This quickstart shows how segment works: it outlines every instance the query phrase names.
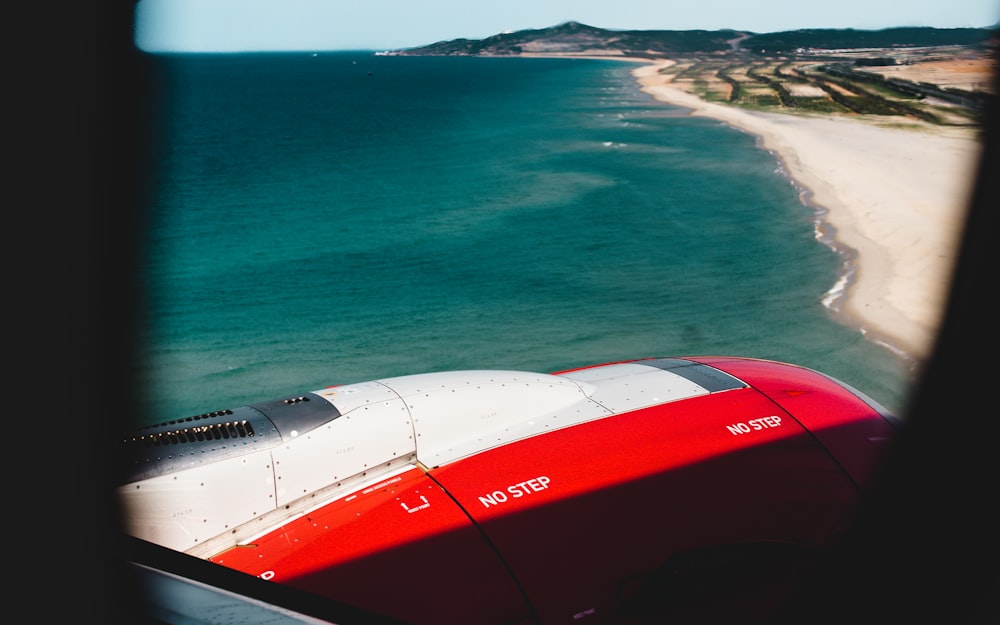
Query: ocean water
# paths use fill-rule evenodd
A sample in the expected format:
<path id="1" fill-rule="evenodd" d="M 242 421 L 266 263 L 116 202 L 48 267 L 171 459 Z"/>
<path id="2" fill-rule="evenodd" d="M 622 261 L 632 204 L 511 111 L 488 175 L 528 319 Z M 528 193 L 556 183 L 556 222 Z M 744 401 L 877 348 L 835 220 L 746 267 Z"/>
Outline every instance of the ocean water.
<path id="1" fill-rule="evenodd" d="M 815 217 L 773 155 L 759 148 L 751 136 L 653 100 L 634 83 L 631 63 L 599 60 L 374 56 L 368 52 L 156 56 L 164 83 L 158 130 L 162 131 L 142 260 L 145 293 L 139 363 L 143 404 L 134 424 L 154 423 L 335 385 L 414 373 L 459 369 L 515 369 L 547 372 L 629 358 L 707 354 L 755 356 L 800 364 L 836 376 L 899 413 L 911 382 L 904 361 L 836 320 L 822 302 L 843 271 L 843 259 L 816 238 Z"/>

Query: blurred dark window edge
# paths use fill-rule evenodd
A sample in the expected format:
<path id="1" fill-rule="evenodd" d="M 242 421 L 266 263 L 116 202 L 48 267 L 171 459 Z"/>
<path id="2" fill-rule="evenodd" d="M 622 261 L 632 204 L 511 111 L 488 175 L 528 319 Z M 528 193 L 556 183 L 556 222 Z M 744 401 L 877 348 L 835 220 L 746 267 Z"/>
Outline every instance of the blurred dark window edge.
<path id="1" fill-rule="evenodd" d="M 123 421 L 136 404 L 132 351 L 138 296 L 138 233 L 143 229 L 148 153 L 155 145 L 155 130 L 147 123 L 155 100 L 142 55 L 132 47 L 132 1 L 38 3 L 23 20 L 17 8 L 8 22 L 18 31 L 9 46 L 8 103 L 8 176 L 14 192 L 8 205 L 7 330 L 14 343 L 8 376 L 8 481 L 16 486 L 8 495 L 8 539 L 15 548 L 15 587 L 36 596 L 23 605 L 48 622 L 146 622 L 143 593 L 126 562 L 133 555 L 121 539 L 106 461 L 109 423 Z M 997 257 L 991 246 L 998 206 L 998 102 L 993 98 L 984 131 L 984 147 L 944 323 L 933 354 L 905 412 L 906 425 L 865 505 L 841 545 L 774 622 L 779 623 L 887 623 L 919 618 L 921 622 L 1000 623 L 1000 578 L 996 571 L 1000 524 L 994 508 L 998 479 L 998 423 L 990 392 L 995 384 L 990 350 L 996 343 L 996 314 L 991 303 Z"/>

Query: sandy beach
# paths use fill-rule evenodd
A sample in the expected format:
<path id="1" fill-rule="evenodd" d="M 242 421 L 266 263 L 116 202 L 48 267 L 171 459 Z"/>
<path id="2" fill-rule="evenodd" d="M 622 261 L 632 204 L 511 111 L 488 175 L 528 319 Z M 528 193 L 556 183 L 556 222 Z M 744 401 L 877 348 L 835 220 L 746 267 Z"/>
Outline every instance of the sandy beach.
<path id="1" fill-rule="evenodd" d="M 632 71 L 643 90 L 659 101 L 691 109 L 691 114 L 714 119 L 757 137 L 762 148 L 773 153 L 802 193 L 803 202 L 816 212 L 817 237 L 841 252 L 845 261 L 842 282 L 832 286 L 824 302 L 843 321 L 900 354 L 916 369 L 929 356 L 942 314 L 980 147 L 973 129 L 942 127 L 920 122 L 881 124 L 875 119 L 759 112 L 708 102 L 671 84 L 670 77 L 658 72 L 673 61 L 665 60 L 640 66 Z"/>

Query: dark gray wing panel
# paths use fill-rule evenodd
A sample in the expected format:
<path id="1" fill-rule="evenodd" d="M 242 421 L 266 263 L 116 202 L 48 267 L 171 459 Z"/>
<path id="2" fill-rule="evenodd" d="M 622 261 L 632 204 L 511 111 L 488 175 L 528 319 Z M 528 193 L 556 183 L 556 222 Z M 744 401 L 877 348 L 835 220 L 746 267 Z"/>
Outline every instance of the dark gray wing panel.
<path id="1" fill-rule="evenodd" d="M 707 365 L 677 358 L 661 358 L 641 361 L 638 363 L 668 371 L 685 378 L 711 392 L 715 392 L 749 387 L 749 385 L 738 379 L 726 373 Z"/>

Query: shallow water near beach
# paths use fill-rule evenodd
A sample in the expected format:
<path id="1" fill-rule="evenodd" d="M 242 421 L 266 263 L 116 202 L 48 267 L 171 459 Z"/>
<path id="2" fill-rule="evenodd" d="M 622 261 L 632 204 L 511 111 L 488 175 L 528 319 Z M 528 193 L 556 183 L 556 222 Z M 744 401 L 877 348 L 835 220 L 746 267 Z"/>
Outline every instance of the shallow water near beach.
<path id="1" fill-rule="evenodd" d="M 902 411 L 910 381 L 904 361 L 835 320 L 822 302 L 842 271 L 842 258 L 815 238 L 814 215 L 768 153 L 748 135 L 653 100 L 635 85 L 631 63 L 595 60 L 376 56 L 369 52 L 157 56 L 165 81 L 160 154 L 154 180 L 142 272 L 146 289 L 139 356 L 144 405 L 134 424 L 155 423 L 334 385 L 415 373 L 460 369 L 513 369 L 545 372 L 631 358 L 709 354 L 740 355 L 786 361 L 823 371 L 856 387 L 897 413 Z"/>

